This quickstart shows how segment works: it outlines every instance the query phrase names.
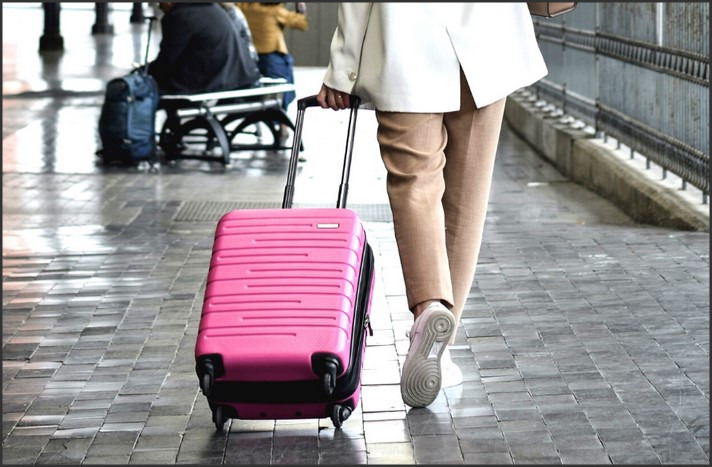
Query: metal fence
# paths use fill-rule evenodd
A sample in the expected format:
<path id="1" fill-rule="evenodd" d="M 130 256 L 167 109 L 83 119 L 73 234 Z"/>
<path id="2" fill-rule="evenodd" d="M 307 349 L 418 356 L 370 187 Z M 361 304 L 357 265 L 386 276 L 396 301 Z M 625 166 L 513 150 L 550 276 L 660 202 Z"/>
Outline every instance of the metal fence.
<path id="1" fill-rule="evenodd" d="M 574 11 L 555 18 L 535 18 L 534 22 L 539 44 L 549 69 L 549 76 L 532 86 L 540 98 L 560 107 L 565 112 L 594 127 L 598 133 L 610 135 L 626 146 L 662 167 L 664 174 L 670 171 L 683 179 L 683 189 L 688 182 L 702 190 L 705 203 L 709 189 L 709 3 L 649 3 L 616 2 L 612 3 L 580 3 Z"/>

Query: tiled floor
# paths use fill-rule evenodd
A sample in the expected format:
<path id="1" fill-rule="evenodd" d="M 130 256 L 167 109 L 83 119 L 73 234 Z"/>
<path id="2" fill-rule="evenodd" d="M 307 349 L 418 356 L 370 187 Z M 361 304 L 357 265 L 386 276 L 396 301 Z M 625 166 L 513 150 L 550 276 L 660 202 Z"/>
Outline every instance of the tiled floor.
<path id="1" fill-rule="evenodd" d="M 198 388 L 193 352 L 215 222 L 210 216 L 192 221 L 181 212 L 193 203 L 232 203 L 238 207 L 280 204 L 287 163 L 285 154 L 238 153 L 229 167 L 194 160 L 163 164 L 153 170 L 105 168 L 95 162 L 96 127 L 104 80 L 122 73 L 141 39 L 141 27 L 128 25 L 128 11 L 114 11 L 115 37 L 91 38 L 92 10 L 68 9 L 61 13 L 67 51 L 60 57 L 40 57 L 36 52 L 42 13 L 3 5 L 3 464 L 267 464 L 464 463 L 709 464 L 709 235 L 636 225 L 610 203 L 568 181 L 504 127 L 477 276 L 458 332 L 453 358 L 464 371 L 465 383 L 443 391 L 429 408 L 413 410 L 403 404 L 398 389 L 399 368 L 407 349 L 406 329 L 411 325 L 392 227 L 387 215 L 384 173 L 374 141 L 375 122 L 371 111 L 361 111 L 349 201 L 364 219 L 376 257 L 377 277 L 372 313 L 374 333 L 366 352 L 361 405 L 339 430 L 328 420 L 231 421 L 224 433 L 216 433 L 206 401 Z M 337 197 L 334 177 L 340 170 L 344 116 L 340 113 L 313 111 L 305 128 L 306 160 L 297 176 L 297 205 L 328 204 Z M 316 93 L 323 69 L 298 68 L 299 95 Z"/>

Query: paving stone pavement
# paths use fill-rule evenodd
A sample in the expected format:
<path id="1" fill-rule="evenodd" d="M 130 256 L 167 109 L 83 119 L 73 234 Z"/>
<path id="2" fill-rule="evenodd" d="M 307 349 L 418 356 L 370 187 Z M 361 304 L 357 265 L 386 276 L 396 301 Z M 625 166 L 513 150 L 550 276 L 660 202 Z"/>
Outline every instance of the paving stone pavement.
<path id="1" fill-rule="evenodd" d="M 92 10 L 63 11 L 65 42 L 82 46 L 65 51 L 62 73 L 85 80 L 83 93 L 66 93 L 68 84 L 46 78 L 47 64 L 35 52 L 39 12 L 3 6 L 3 310 L 2 455 L 4 464 L 594 464 L 709 464 L 709 235 L 637 225 L 607 201 L 568 181 L 505 127 L 501 138 L 480 261 L 452 354 L 466 379 L 460 387 L 445 389 L 428 409 L 409 409 L 400 398 L 398 383 L 412 317 L 407 308 L 392 224 L 386 214 L 385 177 L 374 141 L 375 122 L 371 111 L 360 112 L 349 203 L 362 215 L 376 258 L 376 282 L 360 405 L 339 430 L 328 420 L 233 420 L 218 434 L 195 374 L 193 352 L 216 219 L 180 215 L 193 203 L 231 203 L 242 209 L 280 203 L 287 164 L 286 155 L 261 152 L 235 154 L 231 166 L 195 161 L 162 164 L 155 169 L 105 169 L 92 156 L 99 142 L 93 136 L 104 85 L 90 80 L 121 73 L 120 62 L 142 30 L 128 26 L 128 11 L 114 11 L 113 56 L 108 56 L 101 39 L 87 43 L 85 31 L 65 24 L 91 24 Z M 345 116 L 316 109 L 305 127 L 305 160 L 297 178 L 297 206 L 322 204 L 336 198 L 333 174 L 339 171 Z M 297 68 L 299 95 L 316 92 L 323 69 Z M 103 67 L 93 68 L 80 58 L 88 51 L 106 59 Z M 51 90 L 38 95 L 36 82 L 43 76 Z M 18 31 L 19 17 L 26 18 L 26 31 Z"/>

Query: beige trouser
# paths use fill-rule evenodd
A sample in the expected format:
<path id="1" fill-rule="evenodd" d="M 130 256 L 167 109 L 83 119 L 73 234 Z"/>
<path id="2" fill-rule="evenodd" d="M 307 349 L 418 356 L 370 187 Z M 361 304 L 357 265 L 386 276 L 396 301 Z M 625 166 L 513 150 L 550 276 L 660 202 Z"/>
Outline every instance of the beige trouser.
<path id="1" fill-rule="evenodd" d="M 424 113 L 376 112 L 378 124 L 377 136 L 387 173 L 387 189 L 393 216 L 395 234 L 405 281 L 408 305 L 412 310 L 415 305 L 428 300 L 441 300 L 452 310 L 457 324 L 473 281 L 480 247 L 488 201 L 495 156 L 503 115 L 505 98 L 478 110 L 474 102 L 468 85 L 461 70 L 461 107 L 459 111 L 444 113 Z"/>

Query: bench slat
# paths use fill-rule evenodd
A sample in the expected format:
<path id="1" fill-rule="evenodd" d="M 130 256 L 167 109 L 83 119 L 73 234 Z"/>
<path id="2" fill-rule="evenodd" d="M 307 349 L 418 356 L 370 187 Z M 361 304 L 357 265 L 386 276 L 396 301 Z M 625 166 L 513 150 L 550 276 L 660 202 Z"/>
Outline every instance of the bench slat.
<path id="1" fill-rule="evenodd" d="M 270 85 L 261 87 L 236 90 L 222 91 L 196 94 L 186 95 L 162 95 L 159 99 L 177 103 L 184 101 L 193 103 L 213 100 L 245 98 L 259 96 L 266 96 L 274 94 L 279 94 L 291 91 L 295 91 L 295 85 L 287 83 L 285 84 Z"/>
<path id="2" fill-rule="evenodd" d="M 249 101 L 231 104 L 211 106 L 210 109 L 210 113 L 214 115 L 233 113 L 245 113 L 272 108 L 281 108 L 281 100 L 275 98 L 256 101 Z M 202 107 L 191 107 L 193 108 L 177 109 L 177 115 L 181 118 L 192 117 L 206 114 L 207 110 Z"/>

